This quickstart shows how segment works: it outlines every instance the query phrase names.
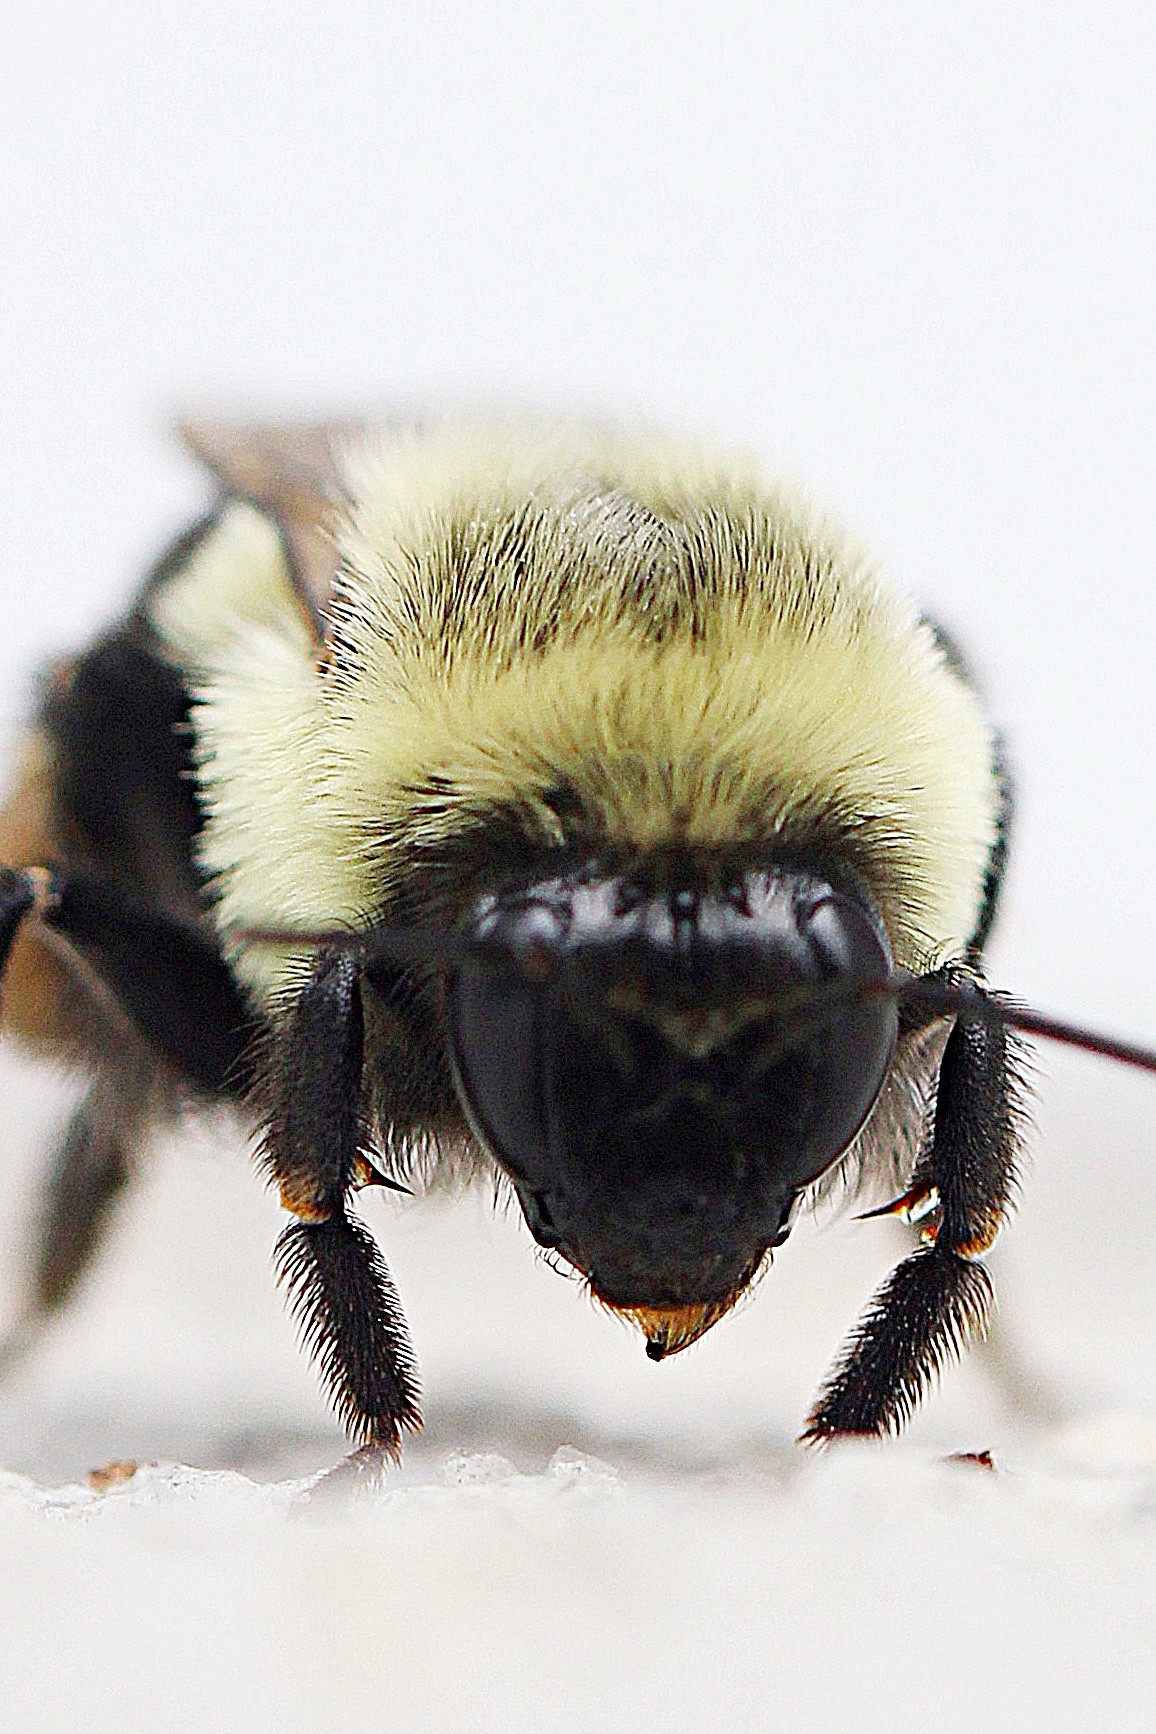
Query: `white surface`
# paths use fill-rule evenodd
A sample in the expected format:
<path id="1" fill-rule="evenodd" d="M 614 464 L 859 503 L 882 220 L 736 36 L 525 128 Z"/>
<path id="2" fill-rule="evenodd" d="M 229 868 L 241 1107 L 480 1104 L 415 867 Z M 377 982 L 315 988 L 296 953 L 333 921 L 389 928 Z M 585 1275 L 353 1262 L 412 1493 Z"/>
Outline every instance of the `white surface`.
<path id="1" fill-rule="evenodd" d="M 27 669 L 106 619 L 149 553 L 205 496 L 162 430 L 183 406 L 312 411 L 481 398 L 642 414 L 749 443 L 836 508 L 969 647 L 1013 738 L 1022 812 L 994 974 L 1047 1007 L 1156 1037 L 1151 858 L 1155 496 L 1153 24 L 1147 7 L 763 5 L 128 5 L 101 8 L 24 8 L 0 54 L 0 490 L 0 570 L 11 607 L 0 652 L 6 726 L 24 709 Z M 426 1371 L 432 1427 L 394 1497 L 330 1526 L 286 1519 L 287 1493 L 150 1477 L 71 1517 L 17 1484 L 0 1501 L 0 1723 L 19 1728 L 681 1727 L 1150 1726 L 1156 1334 L 1151 1087 L 1090 1064 L 1055 1060 L 1022 1218 L 996 1256 L 1010 1333 L 1059 1401 L 1060 1419 L 1034 1431 L 973 1363 L 897 1450 L 800 1468 L 790 1442 L 818 1373 L 894 1246 L 884 1229 L 838 1227 L 794 1241 L 750 1309 L 662 1369 L 471 1201 L 376 1216 L 407 1300 Z M 268 1280 L 276 1213 L 235 1154 L 195 1145 L 159 1160 L 80 1307 L 0 1402 L 0 1461 L 49 1488 L 112 1456 L 175 1459 L 282 1484 L 340 1449 Z M 14 1284 L 27 1189 L 55 1105 L 21 1072 L 5 1083 L 4 1274 Z M 448 1453 L 500 1452 L 528 1478 L 481 1489 L 445 1482 Z M 939 1466 L 944 1451 L 990 1444 L 1007 1467 L 997 1478 Z M 563 1446 L 608 1461 L 619 1481 L 547 1471 Z"/>
<path id="2" fill-rule="evenodd" d="M 1005 1337 L 1029 1408 L 978 1357 L 954 1372 L 902 1444 L 804 1458 L 792 1442 L 821 1369 L 898 1243 L 879 1224 L 800 1228 L 749 1306 L 681 1357 L 656 1369 L 633 1337 L 535 1259 L 525 1232 L 474 1197 L 371 1208 L 405 1298 L 424 1365 L 429 1425 L 387 1490 L 339 1509 L 301 1507 L 305 1482 L 343 1448 L 273 1290 L 268 1261 L 279 1213 L 229 1138 L 196 1137 L 157 1153 L 79 1304 L 0 1397 L 0 1669 L 0 1726 L 23 1730 L 354 1730 L 755 1729 L 802 1724 L 820 1729 L 1149 1728 L 1156 1685 L 1156 1271 L 1147 1090 L 1104 1081 L 1075 1061 L 1058 1068 L 1025 1207 L 995 1258 Z M 4 1217 L 17 1240 L 38 1144 L 55 1110 L 32 1071 L 7 1067 L 4 1093 L 27 1141 L 13 1148 Z M 160 1464 L 101 1497 L 77 1485 L 88 1468 L 126 1457 Z M 1111 1153 L 1116 1189 L 1105 1197 L 1084 1158 L 1093 1137 Z M 992 1449 L 999 1473 L 944 1462 L 950 1452 Z"/>
<path id="3" fill-rule="evenodd" d="M 0 1484 L 0 1510 L 7 1543 L 26 1552 L 21 1595 L 2 1641 L 28 1670 L 7 1700 L 13 1728 L 52 1726 L 50 1704 L 82 1706 L 86 1728 L 455 1729 L 762 1729 L 787 1725 L 866 1728 L 1149 1727 L 1152 1557 L 1143 1537 L 1152 1524 L 1156 1450 L 1101 1470 L 1092 1478 L 1063 1466 L 1001 1482 L 955 1469 L 846 1458 L 779 1486 L 676 1491 L 626 1486 L 600 1464 L 563 1453 L 542 1475 L 518 1476 L 500 1457 L 454 1459 L 439 1484 L 382 1496 L 339 1522 L 292 1521 L 285 1500 L 235 1476 L 145 1470 L 132 1488 L 93 1504 L 38 1506 L 25 1487 Z M 1121 1705 L 1121 1674 L 1138 1696 Z"/>

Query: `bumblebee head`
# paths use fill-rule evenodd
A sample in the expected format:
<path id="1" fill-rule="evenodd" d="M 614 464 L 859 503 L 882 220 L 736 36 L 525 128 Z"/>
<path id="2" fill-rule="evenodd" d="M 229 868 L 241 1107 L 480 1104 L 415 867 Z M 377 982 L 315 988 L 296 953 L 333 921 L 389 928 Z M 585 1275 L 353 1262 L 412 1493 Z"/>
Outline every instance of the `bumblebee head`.
<path id="1" fill-rule="evenodd" d="M 473 1130 L 512 1180 L 532 1234 L 584 1274 L 597 1298 L 640 1324 L 654 1359 L 688 1344 L 722 1316 L 789 1230 L 797 1200 L 851 1143 L 879 1094 L 894 1051 L 898 1015 L 893 997 L 856 993 L 855 986 L 890 978 L 891 954 L 883 924 L 864 893 L 807 866 L 783 864 L 736 873 L 707 885 L 679 871 L 655 878 L 586 870 L 476 899 L 464 918 L 465 949 L 446 986 L 448 1043 L 457 1088 Z"/>

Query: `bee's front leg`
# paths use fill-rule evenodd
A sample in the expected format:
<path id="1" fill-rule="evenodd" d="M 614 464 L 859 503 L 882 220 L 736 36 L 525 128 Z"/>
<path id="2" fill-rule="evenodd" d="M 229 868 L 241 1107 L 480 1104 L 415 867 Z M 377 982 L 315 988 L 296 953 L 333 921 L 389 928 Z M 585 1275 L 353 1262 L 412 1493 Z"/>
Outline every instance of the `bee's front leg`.
<path id="1" fill-rule="evenodd" d="M 999 1005 L 976 984 L 969 984 L 941 1061 L 932 1138 L 914 1176 L 913 1192 L 937 1196 L 937 1209 L 922 1234 L 927 1244 L 899 1264 L 874 1297 L 851 1336 L 809 1415 L 803 1439 L 817 1443 L 842 1435 L 877 1435 L 900 1430 L 947 1359 L 960 1353 L 970 1338 L 984 1332 L 992 1301 L 991 1282 L 979 1260 L 995 1239 L 1014 1192 L 1022 1121 L 1020 1043 L 999 1014 Z"/>
<path id="2" fill-rule="evenodd" d="M 417 1430 L 421 1424 L 417 1373 L 400 1302 L 384 1260 L 369 1230 L 348 1211 L 348 1194 L 358 1174 L 365 1139 L 361 1111 L 363 1019 L 357 960 L 345 951 L 321 951 L 291 1013 L 270 1044 L 265 1067 L 262 1150 L 286 1209 L 296 1218 L 278 1239 L 276 1256 L 279 1278 L 286 1288 L 306 1346 L 317 1361 L 339 1416 L 358 1444 L 386 1457 L 397 1456 L 402 1430 Z"/>
<path id="3" fill-rule="evenodd" d="M 140 902 L 109 881 L 54 868 L 36 866 L 17 869 L 0 866 L 0 973 L 22 924 L 28 921 L 67 952 L 71 965 L 104 1013 L 102 1022 L 124 1023 L 143 1036 L 176 1077 L 208 1097 L 235 1093 L 241 1084 L 253 1025 L 252 1012 L 212 938 L 201 927 Z M 101 1043 L 94 1057 L 100 1064 L 114 1058 Z"/>

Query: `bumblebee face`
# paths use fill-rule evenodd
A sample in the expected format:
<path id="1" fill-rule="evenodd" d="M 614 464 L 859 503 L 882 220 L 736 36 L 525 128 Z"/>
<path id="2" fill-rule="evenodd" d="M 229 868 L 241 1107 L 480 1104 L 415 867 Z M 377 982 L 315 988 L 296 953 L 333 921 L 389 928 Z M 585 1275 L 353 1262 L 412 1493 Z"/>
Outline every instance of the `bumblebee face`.
<path id="1" fill-rule="evenodd" d="M 891 954 L 883 924 L 863 893 L 806 866 L 781 865 L 744 871 L 709 889 L 677 871 L 656 885 L 591 869 L 478 899 L 464 918 L 470 951 L 446 990 L 448 1044 L 459 1094 L 472 1128 L 511 1177 L 532 1234 L 584 1273 L 598 1298 L 641 1324 L 654 1359 L 691 1342 L 727 1310 L 774 1246 L 786 1238 L 799 1194 L 829 1167 L 854 1138 L 878 1096 L 895 1050 L 897 1017 L 894 999 L 837 990 L 890 977 Z"/>

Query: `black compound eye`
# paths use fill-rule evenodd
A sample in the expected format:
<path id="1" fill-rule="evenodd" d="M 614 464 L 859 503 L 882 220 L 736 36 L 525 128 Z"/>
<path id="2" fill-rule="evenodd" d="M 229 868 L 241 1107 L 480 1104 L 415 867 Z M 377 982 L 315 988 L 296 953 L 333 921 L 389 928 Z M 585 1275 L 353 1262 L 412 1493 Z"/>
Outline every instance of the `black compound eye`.
<path id="1" fill-rule="evenodd" d="M 884 937 L 863 906 L 832 890 L 811 899 L 800 913 L 819 966 L 832 979 L 842 977 L 853 980 L 887 979 L 890 971 L 890 961 Z"/>
<path id="2" fill-rule="evenodd" d="M 764 1145 L 782 1178 L 799 1189 L 815 1181 L 854 1139 L 876 1100 L 894 1053 L 898 1022 L 894 997 L 869 990 L 890 980 L 891 953 L 881 921 L 862 900 L 827 886 L 808 886 L 804 881 L 789 924 L 779 904 L 773 903 L 763 916 L 764 942 L 769 958 L 780 957 L 785 1009 L 752 1031 L 744 1042 L 747 1070 L 744 1096 L 752 1122 L 762 1122 Z"/>
<path id="3" fill-rule="evenodd" d="M 478 957 L 467 959 L 449 985 L 447 996 L 447 1031 L 450 1056 L 460 1095 L 474 1130 L 487 1147 L 516 1170 L 533 1170 L 546 1155 L 545 1057 L 543 1052 L 544 1010 L 553 957 L 565 925 L 561 917 L 547 906 L 532 903 L 511 909 L 494 908 L 479 924 Z"/>

